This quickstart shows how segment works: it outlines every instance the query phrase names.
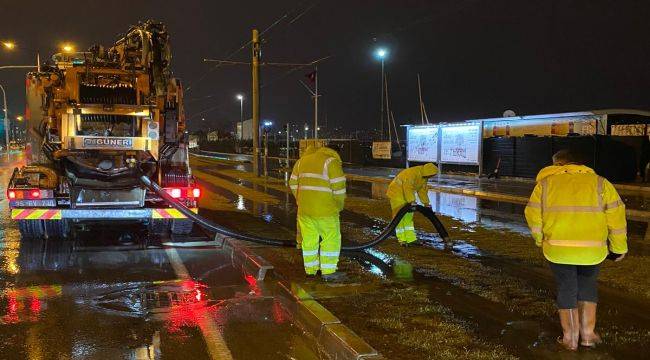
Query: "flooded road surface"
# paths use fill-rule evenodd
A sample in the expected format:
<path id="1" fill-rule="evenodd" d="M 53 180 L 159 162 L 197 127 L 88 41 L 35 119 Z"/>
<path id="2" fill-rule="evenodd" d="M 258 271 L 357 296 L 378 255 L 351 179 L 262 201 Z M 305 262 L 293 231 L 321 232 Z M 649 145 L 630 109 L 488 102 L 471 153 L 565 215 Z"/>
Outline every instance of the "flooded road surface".
<path id="1" fill-rule="evenodd" d="M 321 357 L 313 339 L 296 326 L 278 299 L 252 276 L 247 276 L 234 266 L 230 253 L 216 248 L 184 248 L 162 247 L 159 240 L 148 238 L 141 227 L 132 224 L 94 225 L 68 239 L 21 239 L 15 223 L 8 219 L 8 204 L 4 198 L 5 188 L 14 166 L 20 165 L 20 155 L 1 163 L 0 182 L 2 189 L 0 229 L 0 359 L 317 359 Z"/>
<path id="2" fill-rule="evenodd" d="M 530 238 L 523 216 L 523 205 L 490 201 L 454 194 L 430 192 L 431 205 L 439 213 L 452 238 L 451 244 L 444 244 L 430 224 L 416 215 L 416 225 L 422 247 L 400 248 L 393 239 L 363 253 L 345 254 L 339 265 L 348 277 L 336 285 L 304 278 L 300 253 L 291 250 L 259 247 L 254 248 L 292 280 L 298 281 L 331 311 L 388 358 L 410 359 L 467 358 L 487 359 L 516 358 L 583 358 L 587 359 L 644 358 L 650 346 L 650 265 L 647 223 L 635 221 L 629 222 L 630 254 L 622 263 L 605 262 L 601 272 L 598 329 L 606 342 L 596 350 L 582 350 L 574 354 L 561 352 L 554 341 L 560 330 L 554 303 L 554 283 L 546 262 Z M 279 238 L 292 238 L 295 230 L 295 204 L 282 180 L 253 178 L 244 165 L 232 162 L 192 158 L 193 169 L 204 185 L 219 195 L 201 207 L 212 207 L 211 215 L 234 229 Z M 351 180 L 348 187 L 348 198 L 341 219 L 344 242 L 365 242 L 377 235 L 390 219 L 389 202 L 382 198 L 386 185 Z"/>

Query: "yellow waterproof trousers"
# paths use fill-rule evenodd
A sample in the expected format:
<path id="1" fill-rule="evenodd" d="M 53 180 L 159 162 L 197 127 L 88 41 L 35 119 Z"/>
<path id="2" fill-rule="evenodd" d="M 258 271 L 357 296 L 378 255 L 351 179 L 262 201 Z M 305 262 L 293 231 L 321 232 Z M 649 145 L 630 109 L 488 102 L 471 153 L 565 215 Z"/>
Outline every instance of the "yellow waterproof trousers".
<path id="1" fill-rule="evenodd" d="M 417 239 L 414 224 L 413 218 L 414 212 L 409 212 L 404 216 L 397 226 L 395 230 L 399 243 L 414 243 Z M 408 204 L 402 200 L 404 199 L 391 199 L 390 201 L 392 213 L 393 218 L 398 212 L 401 208 Z"/>
<path id="2" fill-rule="evenodd" d="M 321 274 L 326 275 L 336 272 L 340 252 L 341 244 L 340 222 L 338 216 L 324 217 L 313 217 L 302 215 L 298 215 L 298 223 L 302 237 L 302 249 L 305 272 L 310 275 L 314 275 L 319 270 L 321 270 Z M 322 238 L 322 242 L 318 240 Z"/>

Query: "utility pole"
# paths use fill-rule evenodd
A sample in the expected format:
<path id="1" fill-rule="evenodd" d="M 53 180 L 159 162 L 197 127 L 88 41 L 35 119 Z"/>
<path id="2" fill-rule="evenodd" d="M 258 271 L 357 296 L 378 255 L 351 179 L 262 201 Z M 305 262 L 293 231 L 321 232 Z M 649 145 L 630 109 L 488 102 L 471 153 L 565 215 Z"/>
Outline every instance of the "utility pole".
<path id="1" fill-rule="evenodd" d="M 261 52 L 259 40 L 259 34 L 257 29 L 253 29 L 252 34 L 252 112 L 252 121 L 253 143 L 253 172 L 255 176 L 260 176 L 259 161 L 259 144 L 260 98 L 259 64 L 260 60 L 260 52 Z"/>
<path id="2" fill-rule="evenodd" d="M 318 69 L 316 65 L 315 70 L 315 85 L 314 106 L 314 139 L 318 139 L 318 96 L 319 98 L 318 89 Z"/>

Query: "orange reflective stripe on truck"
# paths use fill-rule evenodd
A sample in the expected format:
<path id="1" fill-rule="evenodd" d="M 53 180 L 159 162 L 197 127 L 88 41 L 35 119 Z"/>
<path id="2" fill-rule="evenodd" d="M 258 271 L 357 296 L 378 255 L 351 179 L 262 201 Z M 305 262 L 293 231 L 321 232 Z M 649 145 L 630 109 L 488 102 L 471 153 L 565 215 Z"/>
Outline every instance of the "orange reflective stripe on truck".
<path id="1" fill-rule="evenodd" d="M 11 218 L 17 220 L 56 220 L 61 219 L 61 210 L 53 209 L 11 209 Z"/>

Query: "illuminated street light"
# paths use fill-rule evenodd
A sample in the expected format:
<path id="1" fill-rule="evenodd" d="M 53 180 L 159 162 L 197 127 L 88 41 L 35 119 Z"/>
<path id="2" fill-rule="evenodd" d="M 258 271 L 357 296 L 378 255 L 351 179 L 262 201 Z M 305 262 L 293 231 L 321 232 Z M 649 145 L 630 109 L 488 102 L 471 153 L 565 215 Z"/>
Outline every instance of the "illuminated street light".
<path id="1" fill-rule="evenodd" d="M 266 127 L 269 127 L 273 125 L 273 122 L 271 121 L 264 121 L 263 125 Z"/>
<path id="2" fill-rule="evenodd" d="M 16 44 L 10 41 L 5 41 L 7 42 L 2 42 L 2 44 L 5 48 L 9 50 L 13 50 L 15 48 Z"/>
<path id="3" fill-rule="evenodd" d="M 18 121 L 22 121 L 24 119 L 23 116 L 16 116 L 16 120 Z"/>
<path id="4" fill-rule="evenodd" d="M 73 52 L 74 51 L 74 47 L 72 45 L 68 44 L 63 44 L 61 48 L 64 52 L 69 53 Z"/>
<path id="5" fill-rule="evenodd" d="M 241 132 L 239 135 L 239 139 L 240 141 L 243 140 L 244 125 L 243 110 L 243 104 L 244 96 L 241 94 L 237 94 L 236 97 L 238 101 L 239 99 L 240 105 L 240 122 Z"/>
<path id="6" fill-rule="evenodd" d="M 384 116 L 384 82 L 385 78 L 384 71 L 384 65 L 385 59 L 388 55 L 388 51 L 384 48 L 378 48 L 375 52 L 376 57 L 381 60 L 381 81 L 380 96 L 381 100 L 380 115 L 380 124 L 381 138 L 383 141 L 383 135 L 384 133 L 383 128 L 384 120 L 383 122 Z"/>
<path id="7" fill-rule="evenodd" d="M 378 48 L 375 53 L 377 57 L 381 60 L 384 60 L 388 53 L 388 51 L 387 50 L 383 48 Z"/>

